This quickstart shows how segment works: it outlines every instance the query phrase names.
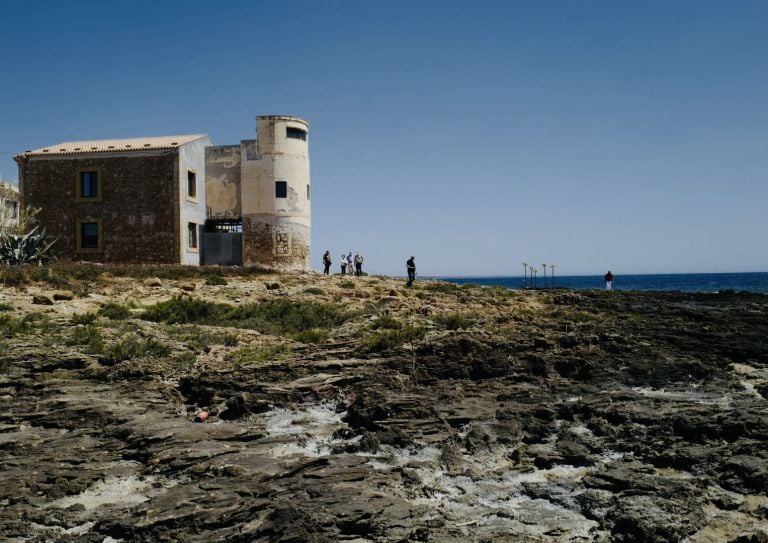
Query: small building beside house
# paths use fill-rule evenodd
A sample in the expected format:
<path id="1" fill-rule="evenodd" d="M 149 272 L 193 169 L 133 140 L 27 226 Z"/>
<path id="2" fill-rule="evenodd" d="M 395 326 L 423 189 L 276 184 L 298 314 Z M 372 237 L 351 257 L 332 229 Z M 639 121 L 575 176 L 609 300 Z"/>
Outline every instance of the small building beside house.
<path id="1" fill-rule="evenodd" d="M 19 218 L 20 214 L 19 191 L 14 185 L 0 181 L 0 234 L 15 231 L 18 225 Z"/>
<path id="2" fill-rule="evenodd" d="M 50 235 L 60 238 L 56 245 L 60 258 L 117 263 L 210 264 L 257 266 L 286 271 L 309 269 L 311 218 L 307 121 L 292 116 L 258 116 L 256 140 L 243 140 L 236 145 L 213 146 L 208 136 L 202 134 L 125 139 L 67 142 L 24 152 L 14 157 L 19 166 L 21 205 L 40 208 L 36 220 Z"/>

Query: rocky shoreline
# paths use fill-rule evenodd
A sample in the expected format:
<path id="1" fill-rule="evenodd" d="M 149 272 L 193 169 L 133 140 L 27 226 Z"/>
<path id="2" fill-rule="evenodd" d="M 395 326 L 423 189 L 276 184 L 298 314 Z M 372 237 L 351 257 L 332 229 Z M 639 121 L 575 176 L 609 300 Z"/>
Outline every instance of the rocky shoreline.
<path id="1" fill-rule="evenodd" d="M 53 291 L 49 281 L 2 287 L 0 294 L 3 339 L 0 349 L 0 537 L 3 541 L 396 542 L 708 542 L 755 543 L 768 541 L 768 296 L 742 293 L 706 294 L 580 291 L 516 291 L 424 281 L 406 290 L 402 281 L 384 277 L 271 276 L 145 280 L 105 273 L 72 292 Z M 192 422 L 200 410 L 210 415 L 204 423 Z M 292 304 L 301 310 L 287 319 Z"/>

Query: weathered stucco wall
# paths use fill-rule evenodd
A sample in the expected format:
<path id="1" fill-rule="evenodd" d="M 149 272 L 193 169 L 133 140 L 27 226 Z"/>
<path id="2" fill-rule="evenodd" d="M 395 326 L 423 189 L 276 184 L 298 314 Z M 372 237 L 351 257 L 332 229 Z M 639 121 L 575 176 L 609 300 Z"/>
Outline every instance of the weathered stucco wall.
<path id="1" fill-rule="evenodd" d="M 243 219 L 243 262 L 245 266 L 261 266 L 284 271 L 291 271 L 308 269 L 310 257 L 310 247 L 308 243 L 310 236 L 310 227 L 305 225 L 272 215 L 245 215 Z"/>
<path id="2" fill-rule="evenodd" d="M 242 204 L 243 214 L 264 214 L 277 213 L 288 214 L 308 220 L 311 214 L 310 201 L 307 197 L 307 187 L 310 183 L 309 157 L 308 150 L 309 141 L 292 138 L 286 137 L 286 129 L 290 127 L 308 132 L 308 124 L 295 118 L 271 116 L 257 118 L 258 134 L 257 147 L 255 153 L 251 149 L 253 141 L 242 141 L 243 166 L 242 171 Z M 275 198 L 275 184 L 278 180 L 287 182 L 288 190 L 288 198 Z"/>
<path id="3" fill-rule="evenodd" d="M 18 189 L 14 186 L 0 181 L 0 232 L 7 232 L 16 228 L 18 224 L 20 211 L 20 195 Z"/>
<path id="4" fill-rule="evenodd" d="M 206 147 L 205 152 L 206 201 L 208 216 L 212 218 L 239 218 L 242 212 L 241 201 L 241 145 L 236 145 Z"/>
<path id="5" fill-rule="evenodd" d="M 287 128 L 297 128 L 308 133 L 308 123 L 295 117 L 265 116 L 257 118 L 257 141 L 241 141 L 241 184 L 243 229 L 243 256 L 245 265 L 259 265 L 281 270 L 302 270 L 310 268 L 310 243 L 311 225 L 310 182 L 308 147 L 308 134 L 306 140 L 286 137 Z M 287 185 L 287 198 L 276 198 L 275 181 L 285 181 Z"/>
<path id="6" fill-rule="evenodd" d="M 41 209 L 36 217 L 48 234 L 58 238 L 55 247 L 61 258 L 105 262 L 180 263 L 180 234 L 177 214 L 179 193 L 178 186 L 179 172 L 177 150 L 79 157 L 32 157 L 25 160 L 19 167 L 22 204 Z M 99 251 L 89 250 L 82 253 L 77 247 L 77 220 L 101 221 L 102 245 Z M 76 197 L 78 174 L 80 170 L 95 170 L 99 172 L 101 195 L 98 201 L 78 201 Z"/>
<path id="7" fill-rule="evenodd" d="M 179 199 L 181 203 L 180 210 L 180 236 L 179 245 L 181 249 L 180 259 L 183 264 L 200 265 L 200 250 L 202 241 L 201 228 L 204 224 L 206 219 L 206 193 L 207 195 L 205 152 L 206 147 L 211 145 L 211 141 L 207 136 L 182 145 L 179 149 Z M 197 224 L 197 249 L 190 248 L 188 241 L 188 223 Z M 197 188 L 195 198 L 191 198 L 188 194 L 188 175 L 190 171 L 195 172 Z"/>

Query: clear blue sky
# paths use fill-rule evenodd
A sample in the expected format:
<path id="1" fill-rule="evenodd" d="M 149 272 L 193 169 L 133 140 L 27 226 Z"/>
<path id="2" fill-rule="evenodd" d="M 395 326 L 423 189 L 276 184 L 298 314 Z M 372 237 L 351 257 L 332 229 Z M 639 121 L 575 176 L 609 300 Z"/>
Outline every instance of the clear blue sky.
<path id="1" fill-rule="evenodd" d="M 416 255 L 420 274 L 522 274 L 521 261 L 558 264 L 558 274 L 748 271 L 768 271 L 768 3 L 763 0 L 445 1 L 149 1 L 113 2 L 3 0 L 0 4 L 0 152 L 13 153 L 66 140 L 203 132 L 220 145 L 254 137 L 257 114 L 291 114 L 310 120 L 313 193 L 313 265 L 319 269 L 322 252 L 363 251 L 368 271 L 403 274 L 406 257 Z M 0 171 L 5 179 L 18 177 L 10 154 L 1 154 Z"/>

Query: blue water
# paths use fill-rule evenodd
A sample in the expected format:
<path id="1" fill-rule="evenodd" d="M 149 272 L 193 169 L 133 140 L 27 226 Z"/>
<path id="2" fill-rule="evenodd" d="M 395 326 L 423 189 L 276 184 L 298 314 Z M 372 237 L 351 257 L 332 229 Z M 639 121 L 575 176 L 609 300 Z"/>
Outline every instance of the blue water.
<path id="1" fill-rule="evenodd" d="M 721 290 L 747 291 L 761 293 L 768 293 L 768 271 L 758 273 L 728 273 L 682 274 L 616 275 L 613 284 L 614 290 L 669 291 L 700 292 L 717 292 Z M 512 289 L 523 288 L 524 276 L 507 276 L 505 277 L 439 277 L 439 279 L 459 284 L 498 285 Z M 603 276 L 555 276 L 555 286 L 576 289 L 605 288 Z M 536 280 L 536 287 L 544 287 L 541 271 Z M 552 279 L 547 276 L 547 286 L 552 287 Z M 527 283 L 530 287 L 531 279 L 529 275 Z"/>

